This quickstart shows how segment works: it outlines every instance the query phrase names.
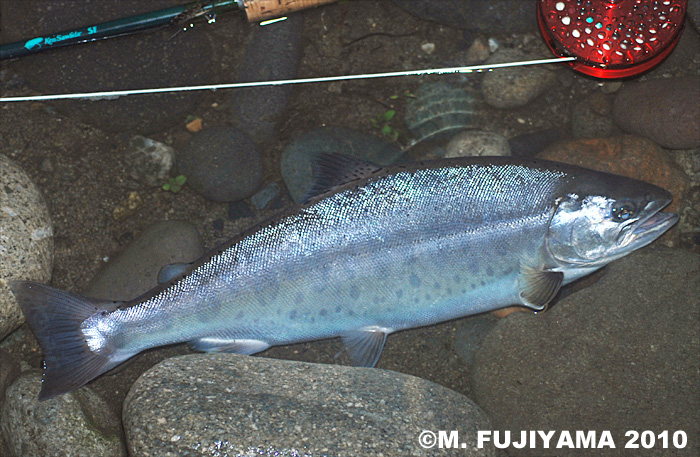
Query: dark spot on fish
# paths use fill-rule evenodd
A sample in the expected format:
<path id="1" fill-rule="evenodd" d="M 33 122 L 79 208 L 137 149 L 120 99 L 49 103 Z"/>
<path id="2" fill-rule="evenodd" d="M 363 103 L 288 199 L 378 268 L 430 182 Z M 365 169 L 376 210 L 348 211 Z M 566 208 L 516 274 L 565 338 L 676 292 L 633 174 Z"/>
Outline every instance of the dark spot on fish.
<path id="1" fill-rule="evenodd" d="M 400 289 L 395 292 L 397 298 L 399 299 L 403 297 L 403 293 L 404 293 L 402 289 Z"/>
<path id="2" fill-rule="evenodd" d="M 435 281 L 434 286 L 433 286 L 435 290 L 440 290 L 441 288 L 441 284 L 437 281 Z"/>
<path id="3" fill-rule="evenodd" d="M 411 274 L 409 277 L 409 282 L 412 286 L 417 288 L 420 287 L 421 283 L 421 279 L 415 274 Z"/>
<path id="4" fill-rule="evenodd" d="M 461 282 L 462 280 L 460 276 L 458 275 L 454 275 L 453 279 L 456 284 L 462 283 Z"/>
<path id="5" fill-rule="evenodd" d="M 320 309 L 319 314 L 321 316 L 326 316 L 327 314 L 327 310 L 325 309 Z"/>
<path id="6" fill-rule="evenodd" d="M 449 286 L 446 290 L 447 295 L 452 295 L 452 290 Z"/>
<path id="7" fill-rule="evenodd" d="M 356 313 L 352 310 L 348 310 L 347 314 L 349 315 L 347 316 L 354 316 L 355 314 Z"/>
<path id="8" fill-rule="evenodd" d="M 349 293 L 352 299 L 356 300 L 358 299 L 360 295 L 360 291 L 358 287 L 356 285 L 352 285 L 354 286 L 351 286 Z"/>
<path id="9" fill-rule="evenodd" d="M 289 316 L 290 320 L 294 320 L 295 319 L 297 315 L 297 311 L 296 310 L 292 310 L 291 312 L 290 310 Z"/>
<path id="10" fill-rule="evenodd" d="M 277 309 L 277 315 L 281 315 L 281 309 Z"/>
<path id="11" fill-rule="evenodd" d="M 315 318 L 313 317 L 311 317 L 310 320 L 311 323 L 314 323 L 315 322 Z"/>
<path id="12" fill-rule="evenodd" d="M 342 307 L 341 306 L 337 306 L 335 309 L 336 314 L 337 313 L 340 313 L 342 309 Z"/>
<path id="13" fill-rule="evenodd" d="M 419 302 L 419 300 L 417 296 L 415 299 L 414 297 L 414 303 L 418 304 Z"/>
<path id="14" fill-rule="evenodd" d="M 494 272 L 492 267 L 489 264 L 486 269 L 486 274 L 490 277 L 494 276 Z"/>
<path id="15" fill-rule="evenodd" d="M 257 324 L 261 321 L 259 320 L 261 319 L 257 318 L 253 320 L 254 324 Z"/>
<path id="16" fill-rule="evenodd" d="M 462 289 L 461 291 L 462 295 L 466 295 L 467 291 L 466 289 Z M 473 289 L 473 286 L 472 287 Z"/>
<path id="17" fill-rule="evenodd" d="M 425 300 L 427 301 L 431 301 L 432 299 L 432 298 L 430 294 L 426 294 L 425 296 Z"/>
<path id="18" fill-rule="evenodd" d="M 316 293 L 324 293 L 327 287 L 327 281 L 323 280 L 321 280 L 316 283 L 315 283 L 313 287 L 313 291 Z"/>
<path id="19" fill-rule="evenodd" d="M 235 319 L 240 320 L 244 317 L 244 313 L 241 311 L 239 311 L 236 316 Z"/>
<path id="20" fill-rule="evenodd" d="M 482 279 L 481 281 L 480 279 L 480 284 L 481 286 L 485 286 L 486 285 L 486 281 Z"/>

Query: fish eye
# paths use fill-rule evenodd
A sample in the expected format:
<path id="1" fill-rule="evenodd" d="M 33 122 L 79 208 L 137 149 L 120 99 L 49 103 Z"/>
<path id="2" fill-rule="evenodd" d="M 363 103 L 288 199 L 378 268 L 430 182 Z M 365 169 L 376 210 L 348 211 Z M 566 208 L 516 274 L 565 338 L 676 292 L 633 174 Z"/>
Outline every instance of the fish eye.
<path id="1" fill-rule="evenodd" d="M 614 202 L 611 212 L 612 220 L 616 222 L 624 222 L 630 219 L 636 215 L 637 209 L 636 205 L 632 202 L 628 200 L 622 200 Z"/>

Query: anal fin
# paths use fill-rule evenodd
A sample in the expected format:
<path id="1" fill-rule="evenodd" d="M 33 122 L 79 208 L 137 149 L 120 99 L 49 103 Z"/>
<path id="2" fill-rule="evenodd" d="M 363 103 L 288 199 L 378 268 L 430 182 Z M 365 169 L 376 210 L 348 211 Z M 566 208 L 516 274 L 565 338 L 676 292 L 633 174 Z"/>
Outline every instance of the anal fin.
<path id="1" fill-rule="evenodd" d="M 366 327 L 344 333 L 341 337 L 343 343 L 347 349 L 353 365 L 355 366 L 372 367 L 376 365 L 383 349 L 387 336 L 393 330 L 383 327 L 374 326 L 370 327 Z"/>
<path id="2" fill-rule="evenodd" d="M 250 355 L 263 351 L 271 346 L 263 340 L 243 339 L 233 339 L 225 337 L 213 336 L 196 339 L 189 342 L 190 347 L 198 351 L 205 352 L 226 352 Z"/>
<path id="3" fill-rule="evenodd" d="M 563 272 L 558 272 L 536 269 L 523 265 L 518 276 L 518 289 L 519 295 L 524 304 L 529 307 L 539 311 L 545 309 L 561 288 L 563 282 L 564 276 Z"/>

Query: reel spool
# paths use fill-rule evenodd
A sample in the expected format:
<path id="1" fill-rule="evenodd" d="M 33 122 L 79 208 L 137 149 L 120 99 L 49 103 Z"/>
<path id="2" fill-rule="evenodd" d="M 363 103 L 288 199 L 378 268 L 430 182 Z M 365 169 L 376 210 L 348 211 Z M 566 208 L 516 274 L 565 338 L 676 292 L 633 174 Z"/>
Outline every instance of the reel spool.
<path id="1" fill-rule="evenodd" d="M 688 0 L 537 0 L 537 11 L 539 26 L 546 43 L 555 55 L 563 57 L 576 57 L 577 60 L 567 63 L 576 71 L 599 78 L 624 78 L 637 75 L 654 67 L 671 53 L 682 33 Z"/>

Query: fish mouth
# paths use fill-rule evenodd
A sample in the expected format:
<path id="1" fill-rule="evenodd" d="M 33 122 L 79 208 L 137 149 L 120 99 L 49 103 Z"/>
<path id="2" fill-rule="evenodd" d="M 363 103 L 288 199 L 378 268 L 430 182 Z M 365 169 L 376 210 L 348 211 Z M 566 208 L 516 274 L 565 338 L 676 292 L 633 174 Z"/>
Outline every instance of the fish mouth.
<path id="1" fill-rule="evenodd" d="M 678 221 L 679 215 L 675 213 L 660 212 L 661 209 L 669 204 L 671 200 L 654 203 L 649 204 L 650 213 L 645 217 L 634 221 L 622 228 L 618 236 L 617 244 L 619 248 L 628 247 L 635 249 L 645 246 L 655 240 L 659 237 Z M 656 205 L 656 208 L 651 207 Z"/>

